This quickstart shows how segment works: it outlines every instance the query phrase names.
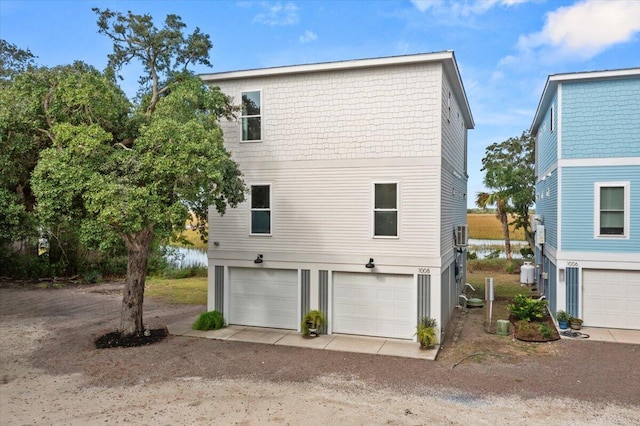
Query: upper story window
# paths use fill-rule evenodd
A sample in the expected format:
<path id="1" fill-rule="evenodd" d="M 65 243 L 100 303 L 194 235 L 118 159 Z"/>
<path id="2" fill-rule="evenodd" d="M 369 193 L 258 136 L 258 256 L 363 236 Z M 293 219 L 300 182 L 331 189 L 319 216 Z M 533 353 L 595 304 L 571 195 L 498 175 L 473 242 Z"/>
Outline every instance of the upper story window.
<path id="1" fill-rule="evenodd" d="M 629 237 L 630 214 L 629 193 L 629 182 L 613 182 L 611 183 L 595 183 L 595 227 L 594 231 L 596 237 Z"/>
<path id="2" fill-rule="evenodd" d="M 261 91 L 252 91 L 248 92 L 242 92 L 242 112 L 241 116 L 242 136 L 242 141 L 262 141 L 262 135 L 261 104 Z"/>
<path id="3" fill-rule="evenodd" d="M 550 109 L 550 132 L 553 133 L 554 131 L 554 109 L 553 105 Z"/>
<path id="4" fill-rule="evenodd" d="M 374 237 L 398 237 L 398 187 L 397 183 L 374 183 Z"/>
<path id="5" fill-rule="evenodd" d="M 251 185 L 251 235 L 271 235 L 271 185 L 268 184 L 264 185 Z"/>

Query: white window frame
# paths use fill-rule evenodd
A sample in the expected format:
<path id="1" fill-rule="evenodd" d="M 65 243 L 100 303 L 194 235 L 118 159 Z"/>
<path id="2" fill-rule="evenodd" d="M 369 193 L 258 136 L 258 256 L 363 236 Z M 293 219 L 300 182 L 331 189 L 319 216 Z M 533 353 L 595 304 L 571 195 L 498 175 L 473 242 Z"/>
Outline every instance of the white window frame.
<path id="1" fill-rule="evenodd" d="M 371 232 L 372 238 L 379 239 L 399 239 L 400 235 L 400 182 L 396 180 L 377 180 L 372 182 L 371 211 Z M 396 209 L 376 209 L 375 205 L 376 185 L 380 184 L 396 184 Z M 378 211 L 396 211 L 396 236 L 380 235 L 375 235 L 375 213 Z"/>
<path id="2" fill-rule="evenodd" d="M 273 203 L 273 187 L 272 183 L 268 182 L 258 182 L 256 183 L 251 183 L 249 186 L 251 190 L 249 196 L 248 203 L 249 211 L 248 223 L 249 231 L 249 235 L 253 237 L 269 237 L 273 235 L 273 212 L 274 208 Z M 269 187 L 269 208 L 252 208 L 252 200 L 253 196 L 252 187 L 255 186 L 265 186 Z M 270 213 L 269 218 L 269 233 L 253 233 L 253 223 L 252 223 L 254 211 L 267 211 Z"/>
<path id="3" fill-rule="evenodd" d="M 619 181 L 617 182 L 594 182 L 594 239 L 630 239 L 630 181 Z M 600 234 L 600 218 L 601 214 L 600 205 L 600 198 L 601 188 L 606 188 L 609 187 L 623 187 L 624 191 L 624 225 L 623 234 L 619 235 L 611 234 Z"/>
<path id="4" fill-rule="evenodd" d="M 241 103 L 240 120 L 240 130 L 239 137 L 241 143 L 253 143 L 262 142 L 264 138 L 264 117 L 263 110 L 264 100 L 263 93 L 262 89 L 250 89 L 246 90 L 242 90 L 240 96 Z M 245 93 L 249 93 L 252 92 L 258 92 L 260 97 L 260 115 L 242 115 L 242 98 Z M 260 118 L 260 139 L 254 140 L 243 140 L 243 119 L 248 118 L 256 118 L 256 117 Z"/>

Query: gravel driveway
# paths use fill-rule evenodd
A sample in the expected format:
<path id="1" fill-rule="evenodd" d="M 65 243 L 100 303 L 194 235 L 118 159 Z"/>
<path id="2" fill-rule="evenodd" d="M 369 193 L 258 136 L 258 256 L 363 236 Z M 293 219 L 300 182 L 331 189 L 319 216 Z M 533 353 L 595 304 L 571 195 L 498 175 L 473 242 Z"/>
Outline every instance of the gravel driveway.
<path id="1" fill-rule="evenodd" d="M 640 346 L 599 342 L 563 340 L 544 344 L 526 344 L 479 333 L 476 314 L 458 314 L 455 325 L 457 341 L 447 338 L 437 362 L 401 358 L 172 336 L 155 345 L 139 348 L 94 350 L 92 339 L 117 328 L 121 298 L 116 284 L 43 290 L 6 282 L 0 284 L 0 424 L 199 424 L 428 424 L 640 424 Z M 145 323 L 153 328 L 197 315 L 205 307 L 166 304 L 154 299 L 145 301 Z"/>

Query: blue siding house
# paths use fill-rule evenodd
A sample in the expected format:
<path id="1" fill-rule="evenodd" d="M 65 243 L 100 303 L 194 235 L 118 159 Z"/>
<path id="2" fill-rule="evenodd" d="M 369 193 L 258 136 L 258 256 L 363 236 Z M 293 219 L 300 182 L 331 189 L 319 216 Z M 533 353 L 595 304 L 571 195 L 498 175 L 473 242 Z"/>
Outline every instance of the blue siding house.
<path id="1" fill-rule="evenodd" d="M 533 218 L 536 234 L 536 258 L 538 283 L 548 300 L 553 311 L 564 310 L 583 319 L 586 326 L 640 330 L 640 68 L 616 70 L 549 75 L 531 127 L 536 143 L 536 214 Z"/>

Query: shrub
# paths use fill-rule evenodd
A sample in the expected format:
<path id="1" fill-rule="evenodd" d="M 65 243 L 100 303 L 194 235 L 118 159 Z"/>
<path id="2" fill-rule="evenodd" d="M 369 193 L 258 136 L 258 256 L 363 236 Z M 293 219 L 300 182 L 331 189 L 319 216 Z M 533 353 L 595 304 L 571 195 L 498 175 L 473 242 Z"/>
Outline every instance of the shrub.
<path id="1" fill-rule="evenodd" d="M 477 253 L 473 251 L 467 251 L 467 259 L 472 260 L 474 260 L 478 258 Z"/>
<path id="2" fill-rule="evenodd" d="M 513 262 L 509 262 L 505 264 L 505 272 L 509 273 L 507 274 L 512 274 L 516 272 L 516 264 Z"/>
<path id="3" fill-rule="evenodd" d="M 222 314 L 218 311 L 209 311 L 201 314 L 194 323 L 192 329 L 204 331 L 211 330 L 217 330 L 224 327 L 226 323 Z"/>
<path id="4" fill-rule="evenodd" d="M 556 315 L 556 319 L 559 321 L 568 321 L 570 320 L 570 316 L 567 312 L 563 310 L 559 310 Z"/>
<path id="5" fill-rule="evenodd" d="M 519 320 L 531 321 L 536 320 L 540 320 L 544 318 L 546 313 L 546 300 L 542 300 L 534 299 L 523 294 L 517 294 L 513 300 L 513 304 L 508 305 L 509 311 Z"/>
<path id="6" fill-rule="evenodd" d="M 541 335 L 544 339 L 550 339 L 552 338 L 554 333 L 553 330 L 548 324 L 544 323 L 540 323 L 539 325 L 538 323 L 538 329 Z"/>
<path id="7" fill-rule="evenodd" d="M 517 334 L 523 337 L 533 337 L 535 334 L 533 327 L 533 324 L 526 320 L 521 320 L 516 323 L 516 326 Z"/>
<path id="8" fill-rule="evenodd" d="M 317 310 L 310 310 L 304 317 L 301 324 L 301 330 L 304 336 L 310 336 L 310 328 L 319 329 L 323 326 L 326 321 L 326 319 L 324 315 L 321 311 Z M 311 322 L 311 328 L 308 323 L 308 322 Z"/>
<path id="9" fill-rule="evenodd" d="M 418 324 L 416 333 L 417 339 L 421 346 L 427 348 L 431 347 L 437 343 L 436 330 L 437 322 L 434 318 L 424 317 L 420 319 Z"/>

